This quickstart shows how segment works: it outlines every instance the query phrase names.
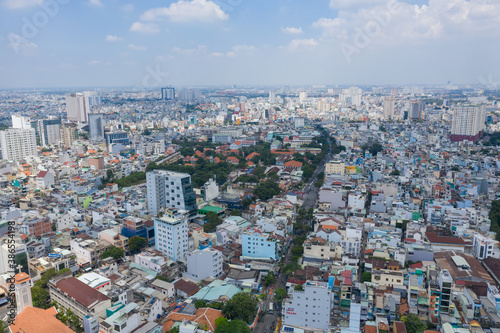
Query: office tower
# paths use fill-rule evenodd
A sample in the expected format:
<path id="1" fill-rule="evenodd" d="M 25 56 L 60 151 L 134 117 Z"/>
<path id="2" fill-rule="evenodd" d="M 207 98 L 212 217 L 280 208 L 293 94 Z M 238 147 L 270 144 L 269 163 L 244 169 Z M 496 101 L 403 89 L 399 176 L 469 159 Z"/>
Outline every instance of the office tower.
<path id="1" fill-rule="evenodd" d="M 299 117 L 298 117 L 294 119 L 294 125 L 296 129 L 300 128 L 304 128 L 305 126 L 305 118 Z"/>
<path id="2" fill-rule="evenodd" d="M 164 100 L 173 100 L 175 97 L 175 89 L 172 87 L 168 87 L 164 88 L 161 88 L 161 99 Z"/>
<path id="3" fill-rule="evenodd" d="M 84 94 L 80 93 L 66 93 L 66 104 L 67 120 L 76 122 L 83 123 L 88 121 L 88 115 L 90 106 L 89 105 L 88 99 L 86 99 Z"/>
<path id="4" fill-rule="evenodd" d="M 391 96 L 395 97 L 395 95 L 396 97 L 399 93 L 397 88 L 392 88 L 391 91 Z"/>
<path id="5" fill-rule="evenodd" d="M 38 120 L 37 126 L 41 144 L 45 146 L 57 144 L 61 141 L 61 134 L 60 130 L 61 126 L 61 121 L 58 117 L 57 119 L 50 119 Z"/>
<path id="6" fill-rule="evenodd" d="M 178 99 L 182 101 L 189 102 L 199 100 L 201 96 L 201 92 L 199 90 L 191 89 L 189 90 L 182 90 L 178 92 Z"/>
<path id="7" fill-rule="evenodd" d="M 307 92 L 300 92 L 299 95 L 299 103 L 301 104 L 306 100 L 308 96 L 307 97 Z"/>
<path id="8" fill-rule="evenodd" d="M 117 144 L 118 143 L 124 145 L 128 145 L 130 144 L 130 140 L 126 131 L 116 131 L 114 132 L 105 132 L 104 135 L 105 140 L 107 145 L 113 144 Z"/>
<path id="9" fill-rule="evenodd" d="M 392 97 L 385 97 L 384 102 L 384 118 L 387 119 L 391 119 L 394 117 L 395 109 L 395 98 L 391 96 Z"/>
<path id="10" fill-rule="evenodd" d="M 62 126 L 60 130 L 60 135 L 63 146 L 63 147 L 67 149 L 71 147 L 77 136 L 76 134 L 77 128 L 76 130 L 76 125 L 71 124 L 67 124 L 63 126 Z"/>
<path id="11" fill-rule="evenodd" d="M 32 128 L 30 120 L 30 117 L 28 117 L 17 115 L 13 115 L 11 116 L 12 122 L 12 128 L 23 129 L 27 129 Z"/>
<path id="12" fill-rule="evenodd" d="M 466 140 L 476 142 L 482 136 L 485 125 L 485 118 L 486 112 L 485 105 L 469 105 L 465 106 L 455 106 L 453 109 L 453 115 L 451 133 L 451 141 L 461 141 Z"/>
<path id="13" fill-rule="evenodd" d="M 269 103 L 274 103 L 272 104 L 276 103 L 276 93 L 274 91 L 270 91 L 269 94 Z"/>
<path id="14" fill-rule="evenodd" d="M 2 158 L 5 160 L 16 161 L 23 160 L 24 158 L 37 156 L 37 150 L 35 129 L 31 128 L 29 129 L 8 129 L 0 132 L 0 144 L 2 151 Z"/>
<path id="15" fill-rule="evenodd" d="M 100 105 L 102 102 L 100 94 L 96 91 L 87 91 L 83 93 L 85 97 L 87 105 L 91 107 L 93 106 Z"/>
<path id="16" fill-rule="evenodd" d="M 185 173 L 181 173 L 162 170 L 156 170 L 147 173 L 147 189 L 148 207 L 151 214 L 155 215 L 163 208 L 167 208 L 172 207 L 188 211 L 191 217 L 197 214 L 196 196 L 193 190 L 193 186 L 190 175 Z"/>
<path id="17" fill-rule="evenodd" d="M 420 104 L 418 101 L 414 101 L 410 103 L 409 113 L 409 117 L 411 120 L 415 120 L 420 119 Z"/>
<path id="18" fill-rule="evenodd" d="M 420 119 L 423 119 L 424 121 L 425 117 L 426 103 L 424 101 L 420 101 L 419 104 L 419 115 Z"/>
<path id="19" fill-rule="evenodd" d="M 155 245 L 155 249 L 161 252 L 170 259 L 176 261 L 185 259 L 188 251 L 188 222 L 187 215 L 181 213 L 176 209 L 167 209 L 162 217 L 154 219 Z"/>
<path id="20" fill-rule="evenodd" d="M 88 115 L 89 125 L 89 136 L 90 140 L 95 141 L 103 141 L 104 139 L 104 125 L 103 114 L 90 114 Z"/>

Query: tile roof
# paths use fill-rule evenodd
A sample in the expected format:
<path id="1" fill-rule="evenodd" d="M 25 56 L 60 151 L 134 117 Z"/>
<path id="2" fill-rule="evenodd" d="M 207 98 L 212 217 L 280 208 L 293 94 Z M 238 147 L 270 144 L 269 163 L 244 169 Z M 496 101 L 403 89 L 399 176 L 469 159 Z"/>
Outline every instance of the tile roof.
<path id="1" fill-rule="evenodd" d="M 16 318 L 14 324 L 9 326 L 11 332 L 38 333 L 51 333 L 55 332 L 62 333 L 73 333 L 75 332 L 65 325 L 54 316 L 58 313 L 57 312 L 54 307 L 45 310 L 38 308 L 27 306 Z"/>
<path id="2" fill-rule="evenodd" d="M 105 301 L 110 300 L 110 298 L 75 278 L 71 277 L 72 278 L 63 279 L 56 283 L 57 288 L 69 296 L 73 298 L 79 303 L 86 307 L 93 305 L 96 301 L 101 302 Z"/>
<path id="3" fill-rule="evenodd" d="M 434 232 L 426 232 L 426 236 L 428 240 L 432 243 L 452 244 L 461 245 L 465 245 L 466 243 L 464 240 L 458 237 L 443 236 L 439 236 Z"/>
<path id="4" fill-rule="evenodd" d="M 199 290 L 199 288 L 197 284 L 193 282 L 182 279 L 180 279 L 174 283 L 175 290 L 179 290 L 185 292 L 188 296 L 192 295 Z"/>
<path id="5" fill-rule="evenodd" d="M 196 322 L 202 326 L 207 325 L 210 331 L 215 331 L 215 320 L 222 316 L 222 312 L 219 310 L 208 308 L 199 308 L 194 315 L 185 314 L 174 312 L 169 313 L 167 316 L 167 321 L 181 322 L 184 320 L 189 320 L 192 322 Z M 165 330 L 165 324 L 164 327 Z"/>

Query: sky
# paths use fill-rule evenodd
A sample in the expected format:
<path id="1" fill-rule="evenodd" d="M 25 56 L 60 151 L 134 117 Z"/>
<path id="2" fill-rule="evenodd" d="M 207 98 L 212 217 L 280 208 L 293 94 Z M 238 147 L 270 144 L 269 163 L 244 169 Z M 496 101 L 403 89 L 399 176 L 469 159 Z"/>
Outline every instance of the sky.
<path id="1" fill-rule="evenodd" d="M 500 86 L 500 1 L 494 0 L 173 0 L 0 0 L 0 89 L 23 88 L 120 87 L 156 88 L 164 86 L 251 85 L 385 85 L 444 84 L 448 83 Z"/>

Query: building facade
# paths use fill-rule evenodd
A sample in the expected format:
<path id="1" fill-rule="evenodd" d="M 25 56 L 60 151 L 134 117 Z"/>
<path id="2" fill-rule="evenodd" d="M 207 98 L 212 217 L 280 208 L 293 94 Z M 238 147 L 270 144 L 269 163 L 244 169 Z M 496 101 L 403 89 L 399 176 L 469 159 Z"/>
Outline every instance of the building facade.
<path id="1" fill-rule="evenodd" d="M 461 141 L 466 140 L 476 142 L 482 136 L 485 126 L 485 118 L 486 112 L 485 105 L 469 105 L 465 106 L 455 106 L 453 109 L 453 115 L 450 141 Z"/>
<path id="2" fill-rule="evenodd" d="M 0 132 L 0 145 L 2 152 L 2 159 L 7 160 L 15 161 L 19 161 L 24 159 L 28 157 L 33 157 L 37 156 L 37 152 L 36 137 L 35 129 L 29 128 L 31 129 L 8 129 Z"/>
<path id="3" fill-rule="evenodd" d="M 160 218 L 155 218 L 154 222 L 155 234 L 155 246 L 156 250 L 161 251 L 166 257 L 175 261 L 180 260 L 184 260 L 188 251 L 188 226 L 187 217 L 185 214 L 181 214 L 177 209 L 170 209 Z"/>
<path id="4" fill-rule="evenodd" d="M 146 174 L 147 184 L 147 188 L 148 208 L 151 214 L 155 215 L 162 209 L 172 207 L 183 210 L 189 211 L 189 215 L 193 216 L 197 214 L 196 196 L 193 190 L 193 185 L 189 174 L 160 170 L 155 170 Z"/>
<path id="5" fill-rule="evenodd" d="M 216 278 L 220 277 L 223 273 L 223 265 L 222 267 L 223 257 L 220 251 L 210 248 L 206 248 L 203 250 L 197 250 L 193 251 L 188 254 L 186 259 L 187 269 L 186 273 L 187 277 L 197 282 L 205 279 L 208 277 L 212 277 Z"/>

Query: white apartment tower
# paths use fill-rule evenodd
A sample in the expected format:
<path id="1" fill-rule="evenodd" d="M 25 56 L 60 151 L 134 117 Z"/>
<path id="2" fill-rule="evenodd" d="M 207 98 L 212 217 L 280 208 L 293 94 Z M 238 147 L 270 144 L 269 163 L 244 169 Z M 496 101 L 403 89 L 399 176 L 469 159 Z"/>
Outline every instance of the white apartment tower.
<path id="1" fill-rule="evenodd" d="M 493 252 L 494 245 L 494 241 L 490 238 L 477 233 L 475 235 L 474 233 L 473 244 L 473 253 L 477 260 L 483 260 L 487 258 L 492 256 Z"/>
<path id="2" fill-rule="evenodd" d="M 453 108 L 453 115 L 450 141 L 461 141 L 466 140 L 476 142 L 481 136 L 485 127 L 485 122 L 486 110 L 485 105 L 468 105 L 464 106 L 460 105 Z"/>
<path id="3" fill-rule="evenodd" d="M 82 93 L 66 93 L 66 104 L 67 120 L 80 123 L 86 123 L 88 120 L 88 114 L 90 110 L 89 99 Z"/>
<path id="4" fill-rule="evenodd" d="M 147 190 L 148 208 L 151 214 L 155 215 L 163 208 L 168 208 L 172 207 L 183 210 L 188 210 L 191 217 L 197 214 L 196 196 L 193 190 L 190 174 L 161 170 L 155 170 L 146 174 L 147 186 Z"/>
<path id="5" fill-rule="evenodd" d="M 390 119 L 394 118 L 395 110 L 395 98 L 391 96 L 389 97 L 385 97 L 384 102 L 384 110 L 383 108 L 384 114 L 384 118 L 386 119 Z"/>
<path id="6" fill-rule="evenodd" d="M 331 293 L 328 289 L 327 283 L 314 281 L 309 281 L 303 285 L 305 291 L 298 291 L 292 290 L 284 306 L 284 330 L 287 331 L 286 326 L 295 326 L 322 329 L 326 332 L 329 330 L 330 322 L 330 313 L 332 306 L 332 300 Z"/>
<path id="7" fill-rule="evenodd" d="M 160 218 L 154 218 L 155 242 L 155 249 L 162 252 L 167 257 L 175 261 L 184 260 L 188 252 L 188 222 L 186 214 L 182 214 L 176 209 L 168 209 L 164 215 Z"/>
<path id="8" fill-rule="evenodd" d="M 202 250 L 195 250 L 191 252 L 187 256 L 186 261 L 187 271 L 185 275 L 189 278 L 197 282 L 205 279 L 209 277 L 217 278 L 222 275 L 223 271 L 222 261 L 223 263 L 223 257 L 221 252 L 212 248 L 206 248 Z"/>
<path id="9" fill-rule="evenodd" d="M 37 156 L 36 134 L 35 129 L 31 128 L 29 129 L 8 129 L 0 132 L 0 145 L 2 152 L 2 159 L 6 160 L 15 161 L 23 160 L 24 158 Z"/>

